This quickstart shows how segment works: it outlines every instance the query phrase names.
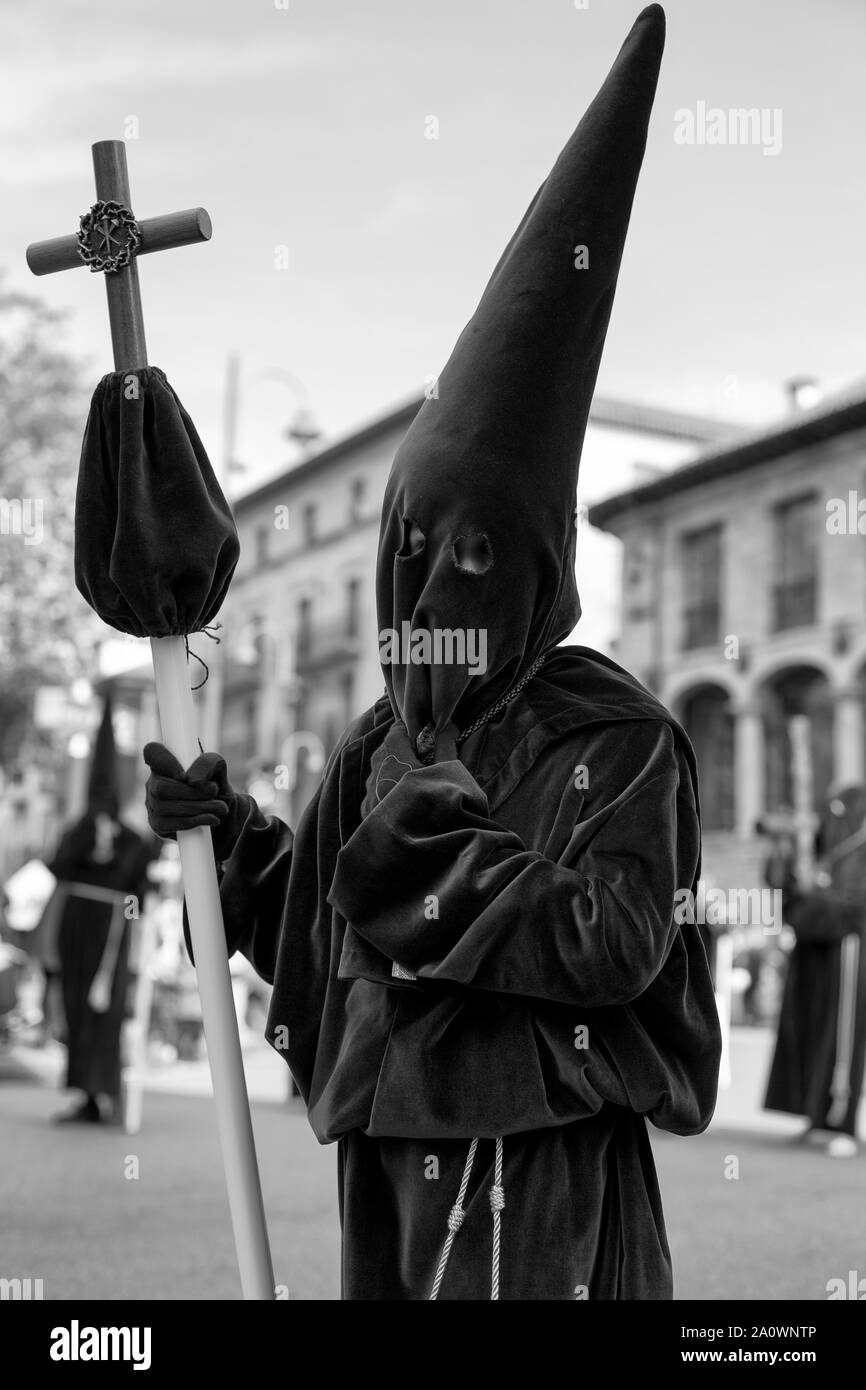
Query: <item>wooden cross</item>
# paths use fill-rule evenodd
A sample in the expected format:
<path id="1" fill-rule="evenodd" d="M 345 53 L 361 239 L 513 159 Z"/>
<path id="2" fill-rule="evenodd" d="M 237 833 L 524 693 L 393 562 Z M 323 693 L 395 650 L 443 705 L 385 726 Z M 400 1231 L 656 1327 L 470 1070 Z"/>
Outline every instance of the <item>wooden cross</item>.
<path id="1" fill-rule="evenodd" d="M 186 902 L 214 1092 L 214 1099 L 244 1298 L 272 1301 L 275 1289 L 222 920 L 221 905 L 210 831 L 200 827 L 177 832 Z M 193 209 L 137 223 L 131 211 L 125 144 L 120 141 L 102 141 L 92 147 L 98 202 L 81 219 L 80 233 L 32 244 L 26 252 L 29 267 L 37 276 L 85 264 L 105 273 L 115 371 L 136 371 L 148 365 L 136 261 L 138 255 L 210 239 L 211 223 L 204 209 Z M 184 637 L 150 638 L 162 739 L 186 768 L 199 753 Z"/>
<path id="2" fill-rule="evenodd" d="M 140 255 L 209 240 L 212 232 L 210 217 L 204 208 L 194 208 L 136 222 L 132 215 L 125 142 L 103 141 L 93 144 L 92 151 L 99 219 L 93 219 L 94 208 L 81 221 L 89 224 L 89 235 L 75 233 L 31 244 L 25 254 L 30 271 L 39 276 L 89 264 L 101 270 L 98 261 L 111 263 L 121 252 L 118 268 L 105 268 L 105 274 L 115 371 L 133 370 L 147 366 L 147 353 L 136 260 Z M 116 205 L 126 217 L 102 209 L 105 204 Z"/>

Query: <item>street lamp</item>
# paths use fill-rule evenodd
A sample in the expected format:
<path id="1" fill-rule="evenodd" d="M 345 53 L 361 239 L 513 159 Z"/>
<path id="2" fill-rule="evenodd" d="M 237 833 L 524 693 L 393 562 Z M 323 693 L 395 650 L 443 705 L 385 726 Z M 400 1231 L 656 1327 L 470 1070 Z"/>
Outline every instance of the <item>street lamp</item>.
<path id="1" fill-rule="evenodd" d="M 278 379 L 284 381 L 290 388 L 298 404 L 296 410 L 285 431 L 285 436 L 298 444 L 306 453 L 321 436 L 322 432 L 317 423 L 311 407 L 308 389 L 296 375 L 285 368 L 266 368 L 256 375 L 261 379 Z"/>

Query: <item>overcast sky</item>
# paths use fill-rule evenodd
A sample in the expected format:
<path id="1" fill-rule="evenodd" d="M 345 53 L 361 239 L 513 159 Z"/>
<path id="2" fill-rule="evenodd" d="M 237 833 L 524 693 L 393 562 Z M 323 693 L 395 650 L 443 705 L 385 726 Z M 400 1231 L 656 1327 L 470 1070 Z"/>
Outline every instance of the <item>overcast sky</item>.
<path id="1" fill-rule="evenodd" d="M 73 230 L 93 197 L 89 144 L 139 129 L 128 145 L 134 212 L 142 217 L 202 203 L 215 223 L 212 243 L 144 259 L 141 274 L 150 360 L 166 370 L 215 457 L 221 453 L 221 392 L 228 353 L 242 355 L 239 451 L 258 478 L 292 457 L 281 433 L 298 400 L 275 368 L 299 378 L 327 435 L 341 434 L 406 398 L 441 367 L 517 220 L 597 88 L 640 6 L 631 0 L 491 0 L 288 0 L 287 10 L 265 0 L 32 0 L 18 7 L 6 0 L 0 21 L 5 77 L 0 87 L 3 199 L 0 263 L 14 280 L 71 312 L 68 341 L 86 360 L 94 380 L 112 367 L 101 284 L 83 269 L 36 282 L 22 260 L 27 242 Z M 599 386 L 606 394 L 758 421 L 779 412 L 783 378 L 809 372 L 834 389 L 863 376 L 866 359 L 866 176 L 864 172 L 866 5 L 858 0 L 669 0 L 666 56 Z M 756 107 L 782 111 L 781 152 L 766 156 L 760 146 L 677 145 L 675 111 L 708 107 Z M 288 269 L 275 268 L 275 246 L 288 246 Z M 425 120 L 439 121 L 439 140 L 425 139 Z"/>

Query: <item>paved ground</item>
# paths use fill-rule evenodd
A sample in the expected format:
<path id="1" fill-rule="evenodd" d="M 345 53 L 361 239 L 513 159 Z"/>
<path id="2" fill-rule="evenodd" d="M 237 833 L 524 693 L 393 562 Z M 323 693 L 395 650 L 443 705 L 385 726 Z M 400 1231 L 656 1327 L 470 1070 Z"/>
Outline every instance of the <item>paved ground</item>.
<path id="1" fill-rule="evenodd" d="M 133 1138 L 118 1130 L 73 1127 L 57 1130 L 48 1123 L 60 1100 L 54 1085 L 58 1058 L 21 1049 L 0 1054 L 0 1276 L 43 1278 L 45 1298 L 235 1299 L 238 1293 L 206 1066 L 200 1062 L 150 1069 L 142 1132 Z M 761 1114 L 758 1102 L 768 1059 L 768 1035 L 744 1030 L 735 1036 L 732 1056 L 734 1085 L 721 1096 L 717 1118 L 708 1134 L 692 1140 L 653 1136 L 680 1299 L 824 1299 L 827 1280 L 857 1270 L 866 1277 L 866 1157 L 836 1162 L 789 1143 L 798 1123 Z M 298 1105 L 287 1104 L 285 1064 L 267 1049 L 253 1048 L 246 1054 L 254 1117 L 277 1278 L 295 1299 L 333 1300 L 339 1296 L 339 1253 L 333 1149 L 318 1146 Z M 127 1177 L 131 1158 L 137 1159 L 139 1177 Z"/>
<path id="2" fill-rule="evenodd" d="M 51 1126 L 49 1118 L 59 1107 L 57 1090 L 17 1068 L 14 1078 L 7 1058 L 0 1100 L 0 1276 L 43 1278 L 45 1298 L 134 1299 L 215 1299 L 239 1297 L 213 1108 L 208 1098 L 198 1095 L 148 1093 L 142 1130 L 134 1137 L 109 1127 Z M 339 1237 L 336 1215 L 333 1149 L 320 1149 L 298 1104 L 255 1102 L 254 1122 L 277 1281 L 286 1284 L 293 1299 L 339 1298 Z M 139 1178 L 128 1177 L 130 1156 L 137 1159 Z"/>

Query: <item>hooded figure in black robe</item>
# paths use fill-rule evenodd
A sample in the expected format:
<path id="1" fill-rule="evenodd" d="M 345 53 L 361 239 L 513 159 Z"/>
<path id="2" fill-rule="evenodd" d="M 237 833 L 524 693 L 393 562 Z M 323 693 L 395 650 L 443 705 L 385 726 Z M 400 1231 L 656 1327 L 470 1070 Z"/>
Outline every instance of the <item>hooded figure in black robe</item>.
<path id="1" fill-rule="evenodd" d="M 767 877 L 772 887 L 782 888 L 784 918 L 795 932 L 795 945 L 789 957 L 776 1044 L 764 1107 L 808 1118 L 808 1128 L 803 1138 L 827 1141 L 830 1156 L 848 1157 L 855 1153 L 857 1111 L 863 1086 L 866 1040 L 866 786 L 856 785 L 832 791 L 822 814 L 817 846 L 820 868 L 811 887 L 798 884 L 793 854 L 774 853 L 767 862 Z"/>
<path id="2" fill-rule="evenodd" d="M 107 698 L 93 753 L 86 814 L 66 830 L 48 866 L 59 882 L 45 913 L 55 921 L 68 1057 L 65 1087 L 82 1091 L 85 1099 L 57 1119 L 91 1121 L 118 1117 L 121 1092 L 121 1030 L 126 1011 L 129 971 L 130 924 L 148 886 L 146 868 L 156 849 L 153 839 L 146 839 L 120 821 L 111 701 Z"/>
<path id="3" fill-rule="evenodd" d="M 575 492 L 580 451 L 610 311 L 663 48 L 664 13 L 652 5 L 638 19 L 602 88 L 502 255 L 479 306 L 397 453 L 383 502 L 376 593 L 386 694 L 346 731 L 295 834 L 230 787 L 222 759 L 205 754 L 186 773 L 159 744 L 147 747 L 150 825 L 162 835 L 195 824 L 212 824 L 229 950 L 240 949 L 274 988 L 266 1036 L 286 1057 L 321 1143 L 338 1142 L 343 1298 L 355 1300 L 485 1300 L 662 1299 L 671 1297 L 670 1261 L 646 1121 L 683 1135 L 702 1131 L 715 1101 L 720 1042 L 713 992 L 697 926 L 674 921 L 675 895 L 698 885 L 700 838 L 695 762 L 687 737 L 659 702 L 613 662 L 582 647 L 560 647 L 580 616 L 575 581 Z"/>

